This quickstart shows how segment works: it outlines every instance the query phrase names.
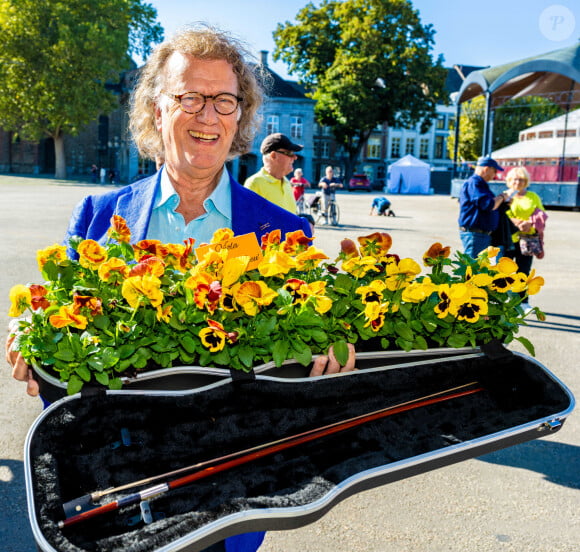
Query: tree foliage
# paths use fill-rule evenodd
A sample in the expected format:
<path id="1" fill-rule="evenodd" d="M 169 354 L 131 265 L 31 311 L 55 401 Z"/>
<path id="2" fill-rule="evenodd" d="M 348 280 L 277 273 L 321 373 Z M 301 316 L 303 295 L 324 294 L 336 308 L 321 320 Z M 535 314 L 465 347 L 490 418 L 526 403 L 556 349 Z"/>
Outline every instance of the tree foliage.
<path id="1" fill-rule="evenodd" d="M 117 83 L 121 72 L 129 68 L 129 54 L 148 55 L 152 45 L 162 39 L 162 27 L 155 21 L 157 13 L 151 5 L 137 0 L 0 0 L 0 32 L 2 39 L 0 50 L 0 88 L 4 92 L 0 97 L 0 126 L 24 139 L 35 141 L 47 136 L 55 139 L 56 177 L 66 177 L 63 141 L 64 134 L 76 135 L 85 126 L 101 115 L 109 112 L 117 105 L 118 99 L 104 87 L 107 82 Z"/>
<path id="2" fill-rule="evenodd" d="M 511 99 L 495 109 L 492 142 L 492 151 L 505 147 L 518 141 L 520 131 L 551 119 L 563 113 L 561 108 L 546 98 L 538 96 L 526 96 L 521 98 Z M 463 104 L 460 119 L 458 155 L 458 161 L 469 161 L 477 159 L 482 153 L 483 136 L 485 119 L 485 97 L 481 95 Z M 450 134 L 447 144 L 449 155 L 453 159 L 455 139 L 454 133 Z"/>
<path id="3" fill-rule="evenodd" d="M 275 44 L 274 59 L 284 61 L 307 89 L 312 90 L 311 97 L 316 100 L 315 113 L 320 124 L 332 127 L 335 138 L 345 149 L 349 156 L 348 173 L 372 130 L 379 124 L 385 122 L 392 126 L 409 127 L 421 122 L 422 130 L 426 131 L 436 113 L 436 103 L 446 102 L 444 83 L 446 73 L 440 56 L 435 62 L 431 55 L 435 32 L 431 25 L 422 25 L 417 11 L 408 0 L 323 0 L 319 7 L 309 4 L 298 12 L 295 23 L 288 22 L 278 25 L 274 33 Z"/>

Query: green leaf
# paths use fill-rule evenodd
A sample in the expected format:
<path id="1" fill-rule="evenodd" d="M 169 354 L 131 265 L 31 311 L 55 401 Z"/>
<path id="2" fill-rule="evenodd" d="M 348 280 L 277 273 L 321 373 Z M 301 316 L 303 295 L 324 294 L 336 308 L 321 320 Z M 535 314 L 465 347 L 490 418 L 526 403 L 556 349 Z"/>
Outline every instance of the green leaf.
<path id="1" fill-rule="evenodd" d="M 98 372 L 103 372 L 104 368 L 104 364 L 100 358 L 89 358 L 87 361 L 90 366 L 95 370 Z"/>
<path id="2" fill-rule="evenodd" d="M 522 336 L 514 338 L 518 341 L 523 345 L 531 356 L 535 357 L 535 349 L 532 343 L 526 338 Z"/>
<path id="3" fill-rule="evenodd" d="M 349 350 L 346 341 L 341 340 L 333 343 L 332 348 L 336 359 L 341 366 L 346 366 L 349 356 Z"/>
<path id="4" fill-rule="evenodd" d="M 117 351 L 111 347 L 106 347 L 102 352 L 101 358 L 102 358 L 105 368 L 109 368 L 115 366 L 118 362 L 120 358 Z"/>
<path id="5" fill-rule="evenodd" d="M 131 356 L 135 351 L 135 346 L 131 344 L 124 344 L 119 347 L 118 346 L 117 352 L 119 356 L 120 359 L 125 359 Z"/>
<path id="6" fill-rule="evenodd" d="M 75 357 L 73 352 L 69 349 L 61 349 L 56 352 L 55 351 L 54 357 L 60 360 L 67 362 L 71 362 L 75 360 Z"/>
<path id="7" fill-rule="evenodd" d="M 289 344 L 288 340 L 277 340 L 274 344 L 272 351 L 273 359 L 277 367 L 281 366 L 284 361 L 288 358 Z"/>
<path id="8" fill-rule="evenodd" d="M 294 357 L 298 362 L 304 366 L 308 366 L 312 361 L 312 349 L 305 344 L 300 350 L 296 350 L 296 348 L 293 348 L 294 353 Z"/>
<path id="9" fill-rule="evenodd" d="M 91 380 L 91 372 L 87 366 L 83 365 L 76 368 L 75 371 L 76 373 L 83 381 L 88 382 Z"/>
<path id="10" fill-rule="evenodd" d="M 415 338 L 413 346 L 414 349 L 423 350 L 427 350 L 428 346 L 427 342 L 424 337 L 423 337 L 419 335 L 415 337 Z"/>
<path id="11" fill-rule="evenodd" d="M 453 333 L 455 334 L 450 335 L 447 340 L 447 344 L 451 347 L 455 348 L 459 348 L 463 347 L 468 343 L 469 339 L 468 335 L 457 333 Z"/>
<path id="12" fill-rule="evenodd" d="M 109 384 L 109 378 L 108 374 L 104 373 L 95 373 L 95 378 L 97 382 L 104 386 L 108 386 Z"/>
<path id="13" fill-rule="evenodd" d="M 353 286 L 353 280 L 347 275 L 342 273 L 338 273 L 335 279 L 335 287 L 339 289 L 343 290 L 347 292 L 351 290 Z"/>
<path id="14" fill-rule="evenodd" d="M 94 317 L 93 322 L 96 328 L 97 328 L 101 330 L 105 330 L 109 328 L 110 324 L 110 319 L 108 316 L 102 315 L 98 315 Z"/>
<path id="15" fill-rule="evenodd" d="M 252 347 L 248 346 L 242 346 L 238 348 L 238 357 L 244 366 L 251 368 L 253 364 L 254 354 Z"/>
<path id="16" fill-rule="evenodd" d="M 395 332 L 406 341 L 414 341 L 414 334 L 407 324 L 403 322 L 396 322 L 394 326 Z"/>
<path id="17" fill-rule="evenodd" d="M 122 380 L 119 378 L 114 378 L 109 380 L 109 388 L 112 390 L 120 390 L 122 387 Z"/>
<path id="18" fill-rule="evenodd" d="M 400 337 L 395 339 L 395 343 L 399 348 L 407 352 L 413 349 L 413 342 L 411 341 L 406 340 Z"/>
<path id="19" fill-rule="evenodd" d="M 72 375 L 67 384 L 67 394 L 69 395 L 73 395 L 77 393 L 81 390 L 83 386 L 83 382 L 78 376 Z"/>
<path id="20" fill-rule="evenodd" d="M 185 334 L 185 335 L 179 337 L 179 342 L 188 353 L 194 353 L 196 349 L 196 343 L 194 339 L 189 335 Z"/>

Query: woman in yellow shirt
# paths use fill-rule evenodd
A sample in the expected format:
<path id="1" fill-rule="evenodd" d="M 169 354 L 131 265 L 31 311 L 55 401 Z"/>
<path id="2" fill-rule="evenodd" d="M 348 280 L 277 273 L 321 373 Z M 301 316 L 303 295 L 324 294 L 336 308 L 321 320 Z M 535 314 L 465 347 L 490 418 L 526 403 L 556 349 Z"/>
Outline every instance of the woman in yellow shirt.
<path id="1" fill-rule="evenodd" d="M 525 167 L 515 167 L 507 174 L 506 181 L 508 188 L 513 195 L 510 206 L 506 214 L 518 230 L 511 236 L 515 246 L 515 251 L 506 253 L 506 256 L 515 260 L 521 272 L 529 275 L 534 257 L 543 258 L 543 236 L 547 215 L 540 198 L 537 194 L 528 190 L 529 180 L 529 175 Z M 520 244 L 521 236 L 539 235 L 542 251 L 527 255 L 523 253 Z M 527 308 L 527 303 L 522 303 L 523 308 Z"/>

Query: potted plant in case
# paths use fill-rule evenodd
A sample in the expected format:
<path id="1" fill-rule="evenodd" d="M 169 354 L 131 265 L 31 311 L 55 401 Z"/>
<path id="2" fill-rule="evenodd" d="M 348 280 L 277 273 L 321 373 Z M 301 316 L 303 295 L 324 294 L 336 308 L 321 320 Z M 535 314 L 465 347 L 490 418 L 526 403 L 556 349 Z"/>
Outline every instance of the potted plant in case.
<path id="1" fill-rule="evenodd" d="M 254 236 L 235 237 L 227 228 L 216 232 L 211 242 L 195 249 L 193 239 L 181 244 L 166 244 L 150 239 L 131 244 L 131 233 L 122 217 L 113 216 L 106 244 L 75 238 L 69 243 L 77 258 L 70 258 L 64 245 L 54 245 L 39 251 L 37 257 L 43 283 L 14 286 L 10 292 L 10 315 L 19 318 L 15 346 L 30 365 L 73 394 L 89 383 L 119 390 L 125 380 L 151 370 L 180 366 L 223 367 L 246 372 L 269 362 L 278 367 L 290 359 L 307 366 L 316 354 L 325 354 L 331 346 L 340 363 L 346 362 L 349 342 L 359 350 L 426 350 L 433 347 L 470 348 L 498 339 L 506 344 L 517 338 L 533 355 L 532 343 L 516 335 L 521 325 L 526 323 L 519 293 L 536 294 L 544 283 L 542 277 L 520 273 L 514 261 L 505 257 L 491 264 L 499 250 L 489 247 L 475 259 L 437 243 L 428 248 L 421 262 L 392 253 L 392 237 L 380 232 L 341 242 L 341 254 L 333 261 L 300 231 L 287 234 L 282 241 L 279 230 L 268 233 L 254 250 L 239 246 Z M 535 307 L 534 312 L 540 319 L 544 315 Z"/>

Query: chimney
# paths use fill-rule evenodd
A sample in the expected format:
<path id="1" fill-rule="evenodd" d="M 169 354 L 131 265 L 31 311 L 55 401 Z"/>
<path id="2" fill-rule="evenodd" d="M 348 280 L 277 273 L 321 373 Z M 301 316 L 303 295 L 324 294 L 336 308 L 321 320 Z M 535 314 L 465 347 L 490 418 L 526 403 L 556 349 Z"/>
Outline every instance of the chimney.
<path id="1" fill-rule="evenodd" d="M 264 50 L 262 50 L 260 51 L 261 59 L 261 64 L 263 67 L 267 67 L 268 65 L 268 51 Z"/>

